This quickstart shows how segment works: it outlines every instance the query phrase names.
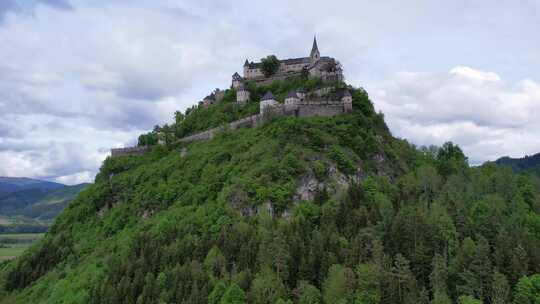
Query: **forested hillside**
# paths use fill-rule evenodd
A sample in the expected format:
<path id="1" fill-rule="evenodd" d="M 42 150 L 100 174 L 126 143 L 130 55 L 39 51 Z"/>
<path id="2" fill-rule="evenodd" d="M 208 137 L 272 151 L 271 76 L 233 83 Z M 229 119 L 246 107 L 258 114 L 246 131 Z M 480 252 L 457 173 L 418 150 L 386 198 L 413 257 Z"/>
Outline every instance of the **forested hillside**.
<path id="1" fill-rule="evenodd" d="M 61 214 L 42 241 L 17 260 L 0 265 L 1 303 L 297 303 L 468 303 L 540 303 L 540 182 L 536 176 L 514 173 L 509 169 L 490 164 L 471 168 L 460 148 L 450 143 L 438 148 L 417 148 L 390 135 L 382 114 L 376 113 L 365 90 L 353 89 L 353 114 L 324 118 L 275 117 L 257 128 L 226 131 L 210 141 L 176 145 L 174 138 L 251 112 L 237 109 L 232 104 L 234 92 L 217 107 L 193 109 L 186 115 L 177 112 L 177 124 L 167 127 L 167 145 L 156 145 L 147 155 L 107 158 L 94 183 L 79 195 Z M 289 82 L 269 87 L 277 97 L 290 87 Z M 142 142 L 152 141 L 157 132 L 141 137 Z M 230 109 L 221 115 L 219 108 Z"/>
<path id="2" fill-rule="evenodd" d="M 495 161 L 496 164 L 510 167 L 516 172 L 529 172 L 534 173 L 540 176 L 540 153 L 530 156 L 526 156 L 522 158 L 517 158 L 503 157 Z"/>

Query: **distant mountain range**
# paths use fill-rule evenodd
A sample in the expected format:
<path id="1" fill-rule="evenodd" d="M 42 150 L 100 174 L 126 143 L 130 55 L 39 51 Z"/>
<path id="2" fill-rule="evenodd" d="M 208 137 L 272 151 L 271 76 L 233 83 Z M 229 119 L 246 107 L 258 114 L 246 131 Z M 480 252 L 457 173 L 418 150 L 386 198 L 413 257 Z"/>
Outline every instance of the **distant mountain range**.
<path id="1" fill-rule="evenodd" d="M 530 172 L 538 174 L 540 177 L 540 153 L 530 156 L 526 156 L 522 158 L 518 158 L 502 157 L 495 161 L 496 164 L 501 165 L 507 166 L 511 167 L 514 172 Z"/>
<path id="2" fill-rule="evenodd" d="M 0 232 L 40 232 L 46 230 L 48 226 L 52 221 L 75 197 L 78 193 L 88 186 L 88 184 L 82 184 L 71 186 L 58 183 L 27 178 L 0 177 Z"/>

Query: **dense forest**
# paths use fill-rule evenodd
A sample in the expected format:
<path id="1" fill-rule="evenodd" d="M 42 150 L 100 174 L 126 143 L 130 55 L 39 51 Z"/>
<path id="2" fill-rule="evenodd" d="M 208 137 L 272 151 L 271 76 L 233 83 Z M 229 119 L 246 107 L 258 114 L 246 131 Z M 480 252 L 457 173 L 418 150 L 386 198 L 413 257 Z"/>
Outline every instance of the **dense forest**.
<path id="1" fill-rule="evenodd" d="M 145 155 L 107 158 L 94 183 L 79 195 L 57 219 L 43 240 L 19 259 L 0 265 L 1 303 L 269 303 L 344 303 L 364 304 L 385 303 L 540 304 L 540 180 L 535 175 L 514 173 L 511 169 L 491 163 L 478 167 L 469 166 L 466 157 L 458 146 L 448 143 L 440 147 L 419 148 L 391 136 L 381 113 L 376 113 L 365 90 L 352 88 L 354 113 L 330 118 L 270 117 L 265 124 L 255 128 L 225 131 L 210 141 L 187 144 L 174 143 L 176 138 L 255 112 L 261 92 L 269 88 L 280 100 L 290 88 L 319 84 L 294 80 L 260 88 L 251 87 L 255 102 L 241 110 L 233 105 L 234 91 L 228 91 L 223 102 L 209 108 L 192 108 L 186 113 L 176 113 L 176 124 L 160 127 L 140 138 L 142 144 L 154 143 L 156 137 L 165 136 L 167 145 L 157 145 Z"/>

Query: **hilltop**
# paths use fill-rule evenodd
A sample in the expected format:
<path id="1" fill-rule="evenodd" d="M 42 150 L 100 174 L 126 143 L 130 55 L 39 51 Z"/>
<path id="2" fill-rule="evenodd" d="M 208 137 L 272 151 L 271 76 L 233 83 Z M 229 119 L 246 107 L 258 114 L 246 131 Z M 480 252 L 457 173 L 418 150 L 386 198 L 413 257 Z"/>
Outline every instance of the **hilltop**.
<path id="1" fill-rule="evenodd" d="M 4 195 L 18 191 L 30 189 L 49 190 L 53 189 L 57 189 L 63 187 L 64 185 L 57 183 L 52 182 L 33 179 L 21 177 L 0 177 L 0 195 Z"/>
<path id="2" fill-rule="evenodd" d="M 529 172 L 534 173 L 540 176 L 540 153 L 537 154 L 523 157 L 524 158 L 518 158 L 502 157 L 494 162 L 499 165 L 511 167 L 514 172 Z"/>
<path id="3" fill-rule="evenodd" d="M 336 96 L 335 92 L 348 89 L 352 100 L 352 111 L 328 116 L 262 115 L 260 123 L 236 129 L 226 127 L 231 123 L 260 113 L 262 101 L 271 93 L 277 109 L 284 109 L 289 92 L 316 91 L 329 85 L 319 81 L 295 76 L 266 84 L 244 83 L 251 99 L 244 104 L 238 104 L 237 93 L 240 87 L 225 90 L 219 101 L 175 113 L 175 124 L 158 127 L 139 138 L 140 151 L 106 158 L 93 184 L 82 191 L 57 219 L 45 237 L 21 257 L 1 266 L 0 277 L 2 303 L 436 303 L 479 303 L 475 298 L 488 303 L 507 303 L 516 299 L 524 303 L 534 296 L 533 286 L 540 280 L 540 241 L 540 181 L 491 164 L 480 167 L 469 167 L 466 157 L 458 146 L 450 143 L 435 149 L 418 148 L 392 136 L 385 123 L 383 114 L 375 111 L 366 91 L 340 82 L 330 84 L 335 90 L 324 91 L 322 96 Z M 212 136 L 193 141 L 180 140 L 219 127 Z"/>

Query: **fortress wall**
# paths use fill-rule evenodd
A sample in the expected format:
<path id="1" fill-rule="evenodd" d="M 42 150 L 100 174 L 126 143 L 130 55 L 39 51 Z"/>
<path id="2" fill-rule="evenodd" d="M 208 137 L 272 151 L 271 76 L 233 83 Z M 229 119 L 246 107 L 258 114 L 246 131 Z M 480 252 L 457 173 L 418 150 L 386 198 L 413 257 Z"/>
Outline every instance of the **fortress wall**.
<path id="1" fill-rule="evenodd" d="M 257 114 L 229 123 L 227 127 L 233 130 L 240 128 L 250 127 L 254 127 L 262 122 L 262 115 Z M 196 141 L 207 140 L 211 139 L 219 132 L 224 130 L 224 127 L 218 127 L 212 129 L 191 135 L 180 139 L 179 141 L 186 143 Z"/>
<path id="2" fill-rule="evenodd" d="M 268 115 L 287 116 L 310 117 L 313 116 L 325 116 L 327 117 L 339 115 L 345 113 L 344 104 L 340 101 L 305 101 L 297 105 L 286 106 L 282 105 L 271 109 L 267 109 Z M 254 127 L 262 123 L 265 115 L 257 114 L 229 123 L 227 127 L 232 130 L 249 127 Z M 218 132 L 223 131 L 224 127 L 219 127 L 185 137 L 178 141 L 187 143 L 195 141 L 212 139 Z"/>
<path id="3" fill-rule="evenodd" d="M 194 134 L 180 139 L 179 141 L 182 142 L 188 142 L 204 140 L 208 140 L 214 137 L 215 135 L 221 128 L 214 128 L 209 130 Z"/>
<path id="4" fill-rule="evenodd" d="M 261 76 L 263 77 L 258 77 L 246 78 L 250 81 L 254 81 L 259 85 L 268 85 L 272 83 L 273 81 L 278 80 L 284 80 L 289 77 L 298 76 L 299 76 L 303 73 L 299 72 L 292 72 L 290 71 L 285 73 L 281 72 L 269 77 Z"/>
<path id="5" fill-rule="evenodd" d="M 308 100 L 296 105 L 292 105 L 288 106 L 282 105 L 269 109 L 267 115 L 284 116 L 308 117 L 317 116 L 324 116 L 329 117 L 343 114 L 347 112 L 342 102 L 338 101 L 310 101 Z M 261 124 L 264 120 L 264 114 L 256 114 L 230 123 L 226 126 L 230 129 L 233 130 L 241 128 L 254 127 Z M 179 139 L 179 142 L 187 143 L 197 141 L 211 140 L 218 132 L 223 131 L 227 127 L 217 127 Z M 140 155 L 145 153 L 150 148 L 145 146 L 146 147 L 135 147 L 115 149 L 111 149 L 111 156 L 113 157 L 125 155 Z"/>
<path id="6" fill-rule="evenodd" d="M 141 146 L 143 147 L 135 146 L 137 147 L 133 147 L 121 148 L 111 149 L 111 157 L 121 156 L 128 155 L 141 155 L 145 153 L 150 148 L 147 146 Z"/>
<path id="7" fill-rule="evenodd" d="M 262 120 L 261 115 L 257 114 L 229 123 L 229 128 L 234 130 L 235 129 L 246 127 L 253 127 L 259 124 Z"/>
<path id="8" fill-rule="evenodd" d="M 305 105 L 299 105 L 298 110 L 298 117 L 325 116 L 334 116 L 339 115 L 344 113 L 344 109 L 342 104 L 324 105 L 325 106 L 314 104 L 310 105 L 303 104 Z"/>

